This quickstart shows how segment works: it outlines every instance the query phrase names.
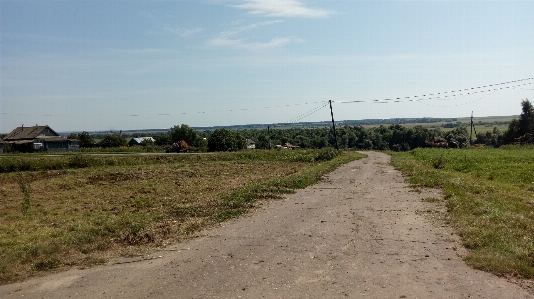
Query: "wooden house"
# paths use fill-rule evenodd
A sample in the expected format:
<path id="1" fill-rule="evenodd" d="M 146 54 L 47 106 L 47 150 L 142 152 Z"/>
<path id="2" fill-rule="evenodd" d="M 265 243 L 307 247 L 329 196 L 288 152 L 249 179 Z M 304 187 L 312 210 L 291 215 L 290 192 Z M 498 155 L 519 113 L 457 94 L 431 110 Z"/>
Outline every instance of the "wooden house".
<path id="1" fill-rule="evenodd" d="M 46 151 L 79 151 L 79 140 L 69 139 L 61 136 L 47 125 L 44 126 L 18 127 L 6 136 L 3 139 L 5 143 L 10 143 L 15 151 L 23 152 Z"/>

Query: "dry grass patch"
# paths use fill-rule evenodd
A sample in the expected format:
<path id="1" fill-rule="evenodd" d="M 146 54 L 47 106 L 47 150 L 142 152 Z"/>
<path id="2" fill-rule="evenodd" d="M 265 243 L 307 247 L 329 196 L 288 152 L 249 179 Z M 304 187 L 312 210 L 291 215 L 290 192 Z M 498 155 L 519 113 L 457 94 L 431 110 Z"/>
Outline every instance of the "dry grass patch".
<path id="1" fill-rule="evenodd" d="M 311 184 L 327 172 L 342 164 L 359 157 L 353 153 L 347 153 L 327 162 L 313 162 L 305 156 L 313 153 L 293 153 L 300 156 L 290 156 L 286 153 L 250 154 L 236 153 L 233 157 L 228 154 L 195 157 L 189 160 L 137 165 L 107 166 L 41 171 L 16 172 L 0 174 L 0 259 L 0 281 L 5 282 L 20 280 L 36 274 L 72 266 L 84 267 L 103 263 L 115 257 L 139 255 L 172 242 L 179 241 L 204 228 L 241 214 L 254 207 L 259 199 L 276 197 L 285 192 Z"/>

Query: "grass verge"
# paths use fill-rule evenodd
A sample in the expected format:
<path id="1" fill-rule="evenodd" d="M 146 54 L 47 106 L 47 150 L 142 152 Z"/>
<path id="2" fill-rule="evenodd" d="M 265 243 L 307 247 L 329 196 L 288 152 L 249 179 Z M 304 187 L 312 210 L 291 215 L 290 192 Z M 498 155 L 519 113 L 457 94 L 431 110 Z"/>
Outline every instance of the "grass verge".
<path id="1" fill-rule="evenodd" d="M 474 267 L 503 276 L 509 275 L 526 278 L 534 278 L 534 152 L 532 148 L 508 147 L 499 149 L 490 148 L 457 150 L 435 149 L 419 149 L 402 153 L 391 153 L 393 165 L 409 176 L 412 184 L 430 187 L 439 187 L 444 191 L 448 214 L 469 253 L 465 258 L 466 262 Z"/>
<path id="2" fill-rule="evenodd" d="M 2 283 L 18 281 L 36 275 L 69 267 L 85 267 L 106 262 L 117 257 L 139 256 L 171 243 L 189 238 L 200 230 L 245 213 L 261 204 L 262 200 L 275 198 L 315 183 L 325 174 L 350 161 L 364 156 L 354 152 L 301 150 L 297 151 L 245 151 L 234 153 L 195 155 L 96 157 L 83 168 L 75 163 L 69 164 L 73 156 L 57 157 L 23 157 L 30 168 L 24 171 L 0 173 L 0 279 Z M 61 165 L 58 169 L 32 170 L 35 165 Z"/>

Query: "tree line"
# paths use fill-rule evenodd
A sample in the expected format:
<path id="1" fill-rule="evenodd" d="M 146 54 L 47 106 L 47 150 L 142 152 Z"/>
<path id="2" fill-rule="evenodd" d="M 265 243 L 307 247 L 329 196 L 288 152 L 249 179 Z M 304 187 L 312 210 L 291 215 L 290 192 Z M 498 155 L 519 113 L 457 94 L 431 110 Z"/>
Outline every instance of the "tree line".
<path id="1" fill-rule="evenodd" d="M 328 147 L 338 147 L 342 149 L 353 148 L 371 150 L 387 150 L 404 151 L 426 146 L 426 142 L 440 138 L 450 142 L 455 142 L 461 147 L 468 147 L 472 141 L 469 126 L 460 126 L 448 131 L 443 131 L 439 128 L 429 128 L 422 126 L 406 127 L 399 124 L 385 125 L 367 129 L 360 126 L 345 125 L 337 128 L 337 139 L 332 128 L 294 128 L 280 129 L 276 128 L 233 130 L 223 128 L 214 130 L 202 131 L 197 131 L 185 124 L 181 125 L 172 127 L 169 131 L 152 135 L 154 142 L 146 141 L 144 145 L 168 146 L 182 140 L 186 141 L 192 150 L 201 152 L 210 151 L 237 151 L 246 147 L 245 139 L 253 139 L 257 149 L 268 149 L 278 145 L 290 144 L 302 148 L 309 148 L 318 149 Z M 522 100 L 522 112 L 519 119 L 513 119 L 510 123 L 508 129 L 502 132 L 495 127 L 492 131 L 476 134 L 474 143 L 497 147 L 505 144 L 522 143 L 534 143 L 534 109 L 530 101 Z M 87 131 L 79 134 L 71 134 L 69 138 L 79 139 L 82 147 L 112 147 L 125 146 L 128 142 L 122 134 L 105 134 L 97 144 L 94 138 Z"/>

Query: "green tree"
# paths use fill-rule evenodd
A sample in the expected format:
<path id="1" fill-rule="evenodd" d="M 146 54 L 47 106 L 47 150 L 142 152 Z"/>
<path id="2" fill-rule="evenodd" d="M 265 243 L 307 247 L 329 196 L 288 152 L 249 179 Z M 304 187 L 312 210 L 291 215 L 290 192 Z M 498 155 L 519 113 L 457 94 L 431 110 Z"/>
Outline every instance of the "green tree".
<path id="1" fill-rule="evenodd" d="M 456 142 L 460 147 L 464 147 L 468 146 L 470 138 L 470 134 L 465 126 L 461 126 L 463 127 L 458 127 L 446 133 L 445 138 L 447 141 L 452 142 Z"/>
<path id="2" fill-rule="evenodd" d="M 156 145 L 161 146 L 170 145 L 171 143 L 170 133 L 168 132 L 163 133 L 157 134 L 153 136 Z"/>
<path id="3" fill-rule="evenodd" d="M 170 131 L 171 138 L 171 143 L 175 143 L 184 140 L 188 145 L 193 146 L 198 146 L 199 141 L 199 137 L 197 133 L 194 129 L 189 126 L 185 124 L 180 125 L 182 126 L 174 126 Z"/>
<path id="4" fill-rule="evenodd" d="M 503 136 L 504 142 L 506 144 L 514 143 L 519 136 L 520 136 L 520 132 L 521 128 L 519 120 L 513 118 Z"/>
<path id="5" fill-rule="evenodd" d="M 78 134 L 78 138 L 76 139 L 80 140 L 80 147 L 92 147 L 95 143 L 94 139 L 93 138 L 88 132 L 84 131 L 82 133 Z"/>
<path id="6" fill-rule="evenodd" d="M 149 139 L 145 139 L 141 142 L 141 146 L 146 146 L 144 147 L 151 146 L 152 146 L 156 143 L 153 140 Z"/>
<path id="7" fill-rule="evenodd" d="M 239 133 L 228 130 L 223 128 L 224 129 L 218 129 L 213 132 L 207 139 L 208 147 L 208 151 L 235 151 L 240 150 L 244 148 L 245 141 L 243 137 Z"/>
<path id="8" fill-rule="evenodd" d="M 519 140 L 522 140 L 526 142 L 533 140 L 532 135 L 534 132 L 534 108 L 529 100 L 526 99 L 521 102 L 522 108 L 522 112 L 520 116 L 519 120 L 513 119 L 510 123 L 507 131 L 505 131 L 503 138 L 504 143 L 508 144 L 516 142 Z"/>
<path id="9" fill-rule="evenodd" d="M 99 145 L 103 147 L 116 147 L 125 146 L 127 142 L 126 143 L 126 139 L 122 136 L 120 135 L 110 134 L 106 134 L 103 139 L 99 142 Z"/>
<path id="10" fill-rule="evenodd" d="M 522 136 L 526 134 L 533 134 L 534 132 L 534 107 L 533 107 L 531 102 L 527 99 L 526 99 L 521 102 L 522 108 L 522 113 L 521 113 L 519 121 L 520 125 L 520 136 Z"/>

